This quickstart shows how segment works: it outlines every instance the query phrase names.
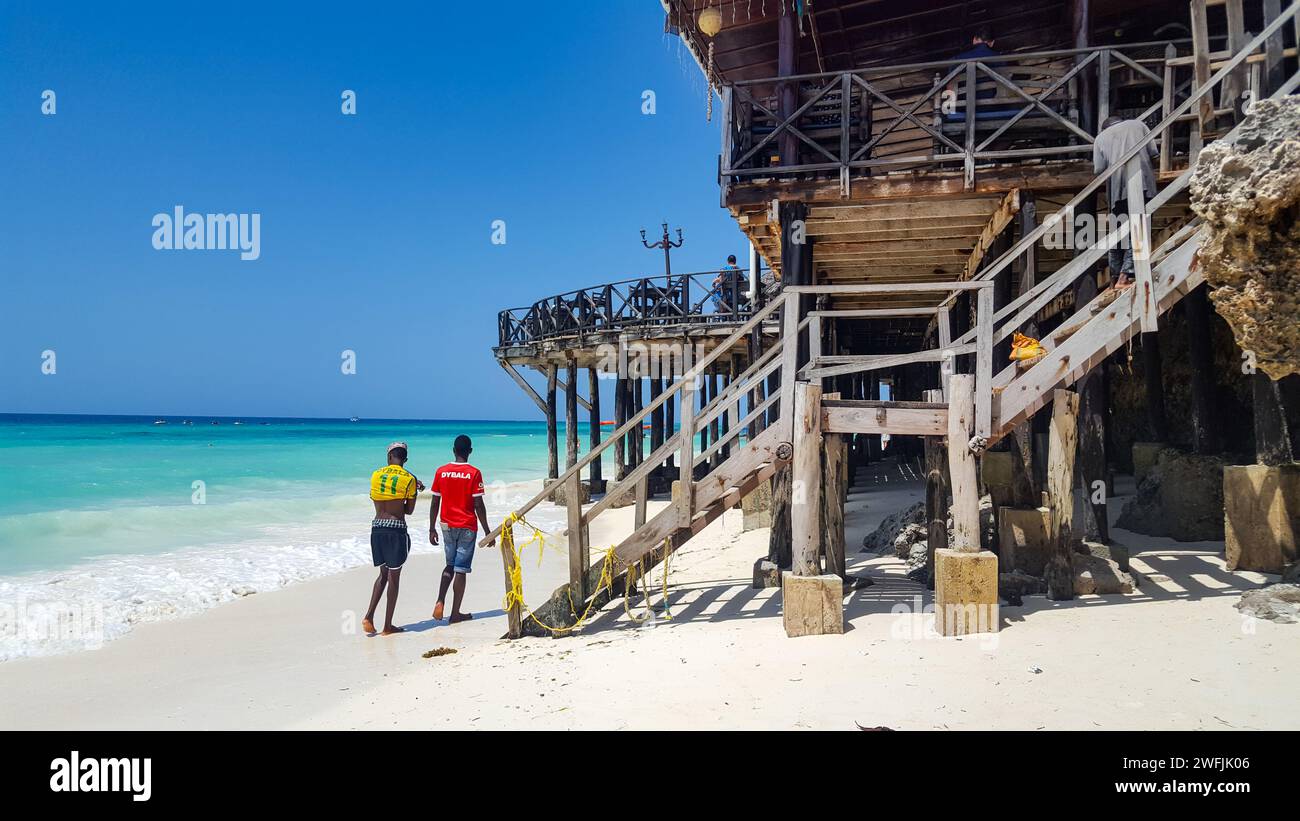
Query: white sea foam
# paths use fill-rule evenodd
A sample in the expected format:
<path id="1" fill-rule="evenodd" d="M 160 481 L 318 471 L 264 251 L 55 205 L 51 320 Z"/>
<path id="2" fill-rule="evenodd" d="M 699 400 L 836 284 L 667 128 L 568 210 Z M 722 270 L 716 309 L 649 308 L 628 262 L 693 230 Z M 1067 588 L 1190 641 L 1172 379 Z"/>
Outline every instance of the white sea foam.
<path id="1" fill-rule="evenodd" d="M 243 596 L 275 590 L 291 584 L 371 564 L 368 528 L 369 501 L 361 494 L 307 499 L 275 500 L 277 515 L 268 515 L 269 523 L 259 524 L 254 519 L 269 502 L 247 501 L 221 508 L 212 505 L 201 515 L 215 521 L 224 540 L 145 552 L 114 551 L 56 570 L 38 570 L 0 577 L 0 660 L 94 649 L 130 631 L 137 624 L 189 616 Z M 192 512 L 176 508 L 138 508 L 113 511 L 54 511 L 27 525 L 47 527 L 56 522 L 64 532 L 105 533 L 115 515 L 118 525 L 111 533 L 113 542 L 137 534 L 142 542 L 159 543 L 158 527 L 172 528 L 176 544 L 197 530 L 181 525 Z M 490 522 L 496 523 L 542 488 L 540 481 L 495 485 L 487 495 Z M 557 533 L 563 526 L 564 511 L 546 503 L 529 514 L 529 520 L 545 530 Z M 422 505 L 410 526 L 414 554 L 438 552 L 427 540 L 427 522 Z"/>

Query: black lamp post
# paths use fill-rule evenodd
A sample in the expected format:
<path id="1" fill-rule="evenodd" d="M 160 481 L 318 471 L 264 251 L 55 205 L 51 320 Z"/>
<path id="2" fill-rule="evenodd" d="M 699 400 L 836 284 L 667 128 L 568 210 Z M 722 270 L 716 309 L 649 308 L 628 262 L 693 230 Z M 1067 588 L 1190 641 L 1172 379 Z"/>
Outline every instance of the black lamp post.
<path id="1" fill-rule="evenodd" d="M 665 275 L 671 277 L 670 256 L 671 249 L 679 247 L 683 244 L 682 231 L 680 228 L 676 229 L 677 235 L 677 242 L 671 241 L 667 221 L 662 224 L 663 232 L 662 238 L 659 242 L 651 244 L 647 242 L 645 229 L 641 229 L 640 233 L 644 247 L 655 249 L 661 248 L 664 250 L 665 266 Z"/>

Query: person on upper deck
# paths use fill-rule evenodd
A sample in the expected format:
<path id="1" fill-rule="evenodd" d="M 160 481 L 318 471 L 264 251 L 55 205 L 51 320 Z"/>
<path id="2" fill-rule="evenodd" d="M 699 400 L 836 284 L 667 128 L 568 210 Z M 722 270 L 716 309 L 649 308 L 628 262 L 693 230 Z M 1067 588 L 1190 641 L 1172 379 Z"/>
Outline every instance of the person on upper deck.
<path id="1" fill-rule="evenodd" d="M 1134 147 L 1146 142 L 1146 149 L 1138 152 L 1130 161 L 1126 169 L 1111 176 L 1107 182 L 1107 190 L 1113 224 L 1122 219 L 1133 219 L 1129 212 L 1128 189 L 1130 177 L 1140 175 L 1144 198 L 1148 200 L 1157 193 L 1156 181 L 1152 161 L 1157 155 L 1154 142 L 1149 140 L 1149 130 L 1141 121 L 1111 116 L 1104 123 L 1094 142 L 1094 172 L 1100 174 L 1109 170 Z M 1108 262 L 1117 290 L 1133 284 L 1134 260 L 1132 244 L 1126 236 L 1118 245 L 1109 251 Z M 1134 202 L 1134 211 L 1145 216 L 1145 207 L 1139 212 Z"/>
<path id="2" fill-rule="evenodd" d="M 727 263 L 712 281 L 710 296 L 716 313 L 732 313 L 743 301 L 747 287 L 747 281 L 737 265 L 737 259 L 735 255 L 728 255 Z"/>
<path id="3" fill-rule="evenodd" d="M 971 36 L 971 47 L 952 57 L 954 61 L 985 60 L 1003 55 L 995 47 L 995 40 L 990 30 L 986 28 L 980 28 Z M 1017 106 L 990 106 L 980 105 L 977 118 L 991 117 L 1002 118 L 1019 110 Z M 976 88 L 976 100 L 983 100 L 998 97 L 999 89 L 995 83 L 984 88 Z M 950 121 L 964 121 L 965 115 L 964 100 L 957 102 L 955 110 L 948 112 L 944 117 Z M 959 82 L 964 83 L 964 73 L 949 86 L 948 90 L 955 95 Z M 999 63 L 989 65 L 990 70 L 997 71 Z M 984 77 L 985 82 L 991 78 Z"/>

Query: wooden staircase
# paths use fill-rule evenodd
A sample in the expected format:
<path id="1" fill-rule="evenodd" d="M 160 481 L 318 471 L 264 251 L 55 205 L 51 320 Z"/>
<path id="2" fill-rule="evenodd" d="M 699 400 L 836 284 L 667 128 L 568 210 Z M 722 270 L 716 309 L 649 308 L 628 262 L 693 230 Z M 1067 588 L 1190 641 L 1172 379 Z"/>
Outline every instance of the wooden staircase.
<path id="1" fill-rule="evenodd" d="M 993 310 L 993 279 L 1054 227 L 1050 220 L 1026 236 L 970 281 L 943 283 L 790 286 L 555 481 L 568 487 L 570 581 L 533 613 L 540 620 L 563 630 L 574 626 L 578 612 L 625 594 L 628 567 L 660 562 L 792 461 L 797 476 L 811 477 L 819 456 L 805 448 L 820 448 L 820 433 L 861 433 L 950 437 L 949 451 L 960 449 L 959 461 L 1008 434 L 1051 400 L 1054 390 L 1072 385 L 1139 332 L 1154 330 L 1158 318 L 1204 281 L 1196 260 L 1199 224 L 1192 219 L 1153 250 L 1139 220 L 1133 234 L 1138 284 L 1122 292 L 1104 291 L 1041 342 L 1048 352 L 1025 369 L 1012 363 L 994 373 L 992 350 L 1095 266 L 1108 249 L 1104 242 L 1078 252 L 1073 259 L 1001 309 Z M 886 356 L 821 356 L 819 326 L 824 318 L 880 317 L 890 310 L 799 311 L 802 296 L 851 294 L 865 298 L 903 291 L 930 294 L 942 301 L 932 309 L 908 308 L 909 316 L 928 311 L 938 319 L 940 348 Z M 825 377 L 894 367 L 915 362 L 938 364 L 945 373 L 943 397 L 953 402 L 822 402 L 817 388 L 814 420 L 809 424 L 806 401 L 797 408 L 795 397 Z M 635 430 L 673 396 L 680 398 L 680 428 L 602 499 L 583 511 L 577 503 L 579 472 L 619 438 Z M 593 564 L 588 548 L 587 525 L 623 495 L 636 493 L 641 511 L 651 473 L 676 453 L 681 474 L 677 498 Z M 698 378 L 733 347 L 748 344 L 752 330 L 781 309 L 782 336 L 710 403 L 696 410 Z M 1151 131 L 1150 141 L 1185 115 L 1286 23 L 1296 20 L 1300 4 L 1293 4 Z M 955 340 L 947 331 L 948 309 L 960 291 L 971 291 L 978 309 L 975 327 Z M 956 355 L 974 355 L 973 391 L 959 398 L 948 393 L 948 365 Z M 1059 213 L 1072 214 L 1146 145 L 1142 144 L 1087 186 Z M 1142 208 L 1150 216 L 1188 186 L 1193 172 L 1189 168 Z M 698 455 L 693 445 L 706 426 L 725 415 L 728 433 Z M 511 635 L 548 632 L 511 612 Z M 552 495 L 554 484 L 521 507 L 521 516 Z M 1273 94 L 1291 93 L 1300 82 L 1299 72 Z M 796 354 L 805 339 L 811 360 L 800 365 Z M 768 396 L 765 385 L 777 374 L 782 388 Z M 715 464 L 712 458 L 725 446 L 730 456 Z M 1124 224 L 1117 237 L 1130 233 Z"/>

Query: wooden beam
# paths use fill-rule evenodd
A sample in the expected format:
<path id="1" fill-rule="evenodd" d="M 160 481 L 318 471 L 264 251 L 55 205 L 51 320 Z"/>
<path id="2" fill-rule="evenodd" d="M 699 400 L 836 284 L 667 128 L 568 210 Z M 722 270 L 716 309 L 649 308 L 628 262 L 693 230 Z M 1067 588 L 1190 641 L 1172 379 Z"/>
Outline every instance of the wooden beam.
<path id="1" fill-rule="evenodd" d="M 895 403 L 878 403 L 870 404 L 843 405 L 827 403 L 822 409 L 822 433 L 942 436 L 948 431 L 948 411 L 945 405 L 930 407 L 894 407 Z"/>
<path id="2" fill-rule="evenodd" d="M 1007 194 L 992 215 L 977 239 L 975 245 L 966 262 L 963 279 L 972 279 L 978 271 L 988 251 L 1019 212 L 1021 205 L 1020 189 L 1016 188 Z"/>
<path id="3" fill-rule="evenodd" d="M 559 477 L 558 458 L 556 393 L 557 368 L 554 364 L 546 367 L 547 383 L 546 403 L 545 408 L 547 431 L 548 465 L 548 479 L 555 479 Z"/>

